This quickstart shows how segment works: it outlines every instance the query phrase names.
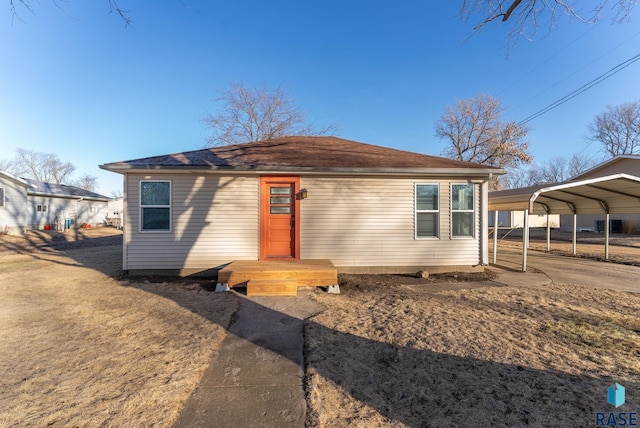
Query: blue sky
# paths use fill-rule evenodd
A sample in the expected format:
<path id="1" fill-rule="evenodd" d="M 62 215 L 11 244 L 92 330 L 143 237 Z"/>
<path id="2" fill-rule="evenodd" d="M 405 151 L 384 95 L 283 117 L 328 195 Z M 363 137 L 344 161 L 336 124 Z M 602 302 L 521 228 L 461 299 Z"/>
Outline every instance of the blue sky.
<path id="1" fill-rule="evenodd" d="M 226 88 L 231 80 L 253 86 L 284 87 L 310 119 L 320 124 L 339 123 L 342 138 L 435 155 L 441 154 L 445 143 L 434 136 L 434 125 L 448 104 L 483 93 L 494 95 L 510 108 L 505 119 L 520 121 L 640 52 L 640 26 L 637 18 L 621 25 L 612 25 L 607 18 L 592 26 L 561 18 L 557 29 L 549 34 L 544 26 L 533 41 L 522 39 L 509 50 L 506 46 L 506 25 L 492 25 L 469 37 L 474 22 L 462 22 L 457 15 L 461 1 L 426 2 L 422 1 L 273 1 L 120 0 L 120 5 L 128 10 L 133 22 L 127 29 L 118 16 L 109 13 L 108 0 L 57 2 L 45 0 L 34 4 L 34 14 L 21 9 L 19 19 L 13 19 L 6 4 L 0 17 L 0 159 L 12 157 L 18 147 L 55 154 L 77 166 L 76 176 L 85 173 L 98 177 L 98 192 L 108 195 L 122 185 L 121 175 L 99 170 L 98 164 L 202 148 L 209 133 L 201 118 L 216 110 L 215 91 Z M 580 152 L 595 156 L 599 147 L 585 143 L 588 124 L 607 106 L 640 99 L 640 61 L 583 94 L 529 123 L 531 151 L 536 162 Z"/>

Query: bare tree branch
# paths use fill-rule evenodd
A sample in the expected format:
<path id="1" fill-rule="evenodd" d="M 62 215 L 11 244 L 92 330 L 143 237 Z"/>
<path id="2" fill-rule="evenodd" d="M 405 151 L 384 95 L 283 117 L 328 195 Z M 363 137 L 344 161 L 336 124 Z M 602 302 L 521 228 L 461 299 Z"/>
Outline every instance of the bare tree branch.
<path id="1" fill-rule="evenodd" d="M 459 160 L 484 164 L 501 168 L 513 168 L 522 163 L 530 163 L 532 159 L 528 151 L 528 144 L 525 140 L 528 133 L 528 127 L 511 122 L 503 122 L 502 117 L 506 109 L 496 99 L 489 95 L 480 95 L 467 100 L 458 100 L 455 107 L 445 106 L 445 112 L 437 122 L 435 126 L 436 136 L 448 141 L 449 145 L 443 152 L 445 156 Z"/>
<path id="2" fill-rule="evenodd" d="M 611 18 L 613 23 L 621 23 L 629 20 L 632 12 L 640 0 L 603 0 L 594 7 L 588 10 L 583 10 L 584 5 L 577 0 L 463 0 L 460 11 L 460 15 L 463 20 L 478 20 L 474 27 L 473 32 L 478 32 L 488 24 L 497 21 L 508 23 L 507 38 L 509 46 L 514 45 L 520 36 L 531 39 L 535 36 L 542 22 L 546 22 L 549 32 L 557 26 L 559 16 L 564 15 L 572 19 L 576 19 L 585 23 L 596 23 L 606 12 Z"/>
<path id="3" fill-rule="evenodd" d="M 589 140 L 601 143 L 603 151 L 610 156 L 614 156 L 628 154 L 636 154 L 640 153 L 640 101 L 630 102 L 614 106 L 609 105 L 604 112 L 596 116 L 589 127 Z"/>
<path id="4" fill-rule="evenodd" d="M 220 111 L 216 114 L 210 114 L 203 119 L 204 123 L 211 129 L 211 134 L 208 140 L 208 146 L 217 146 L 272 139 L 283 136 L 292 135 L 325 135 L 337 130 L 337 125 L 331 125 L 321 128 L 316 128 L 313 123 L 308 122 L 303 111 L 295 104 L 293 99 L 280 87 L 273 90 L 265 88 L 254 88 L 248 87 L 241 83 L 231 83 L 228 88 L 222 91 L 214 101 L 222 104 Z"/>

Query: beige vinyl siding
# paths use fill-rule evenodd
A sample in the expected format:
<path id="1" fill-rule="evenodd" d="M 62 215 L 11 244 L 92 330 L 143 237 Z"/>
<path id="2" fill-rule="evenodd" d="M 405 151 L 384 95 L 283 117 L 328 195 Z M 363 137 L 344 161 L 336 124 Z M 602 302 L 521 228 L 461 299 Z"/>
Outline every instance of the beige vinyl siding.
<path id="1" fill-rule="evenodd" d="M 258 219 L 259 181 L 257 177 L 221 177 L 210 174 L 127 174 L 126 180 L 127 198 L 125 204 L 125 245 L 124 268 L 133 270 L 166 269 L 206 270 L 234 260 L 254 260 L 258 258 Z M 140 231 L 139 193 L 141 180 L 169 180 L 171 184 L 171 231 Z"/>
<path id="2" fill-rule="evenodd" d="M 579 176 L 580 180 L 602 177 L 622 173 L 640 177 L 640 159 L 626 158 L 621 158 L 616 161 L 588 173 Z"/>
<path id="3" fill-rule="evenodd" d="M 451 238 L 451 204 L 450 195 L 452 182 L 463 183 L 467 181 L 457 179 L 445 180 L 426 177 L 406 178 L 353 178 L 345 177 L 327 178 L 301 177 L 301 187 L 308 189 L 308 198 L 301 201 L 301 258 L 315 259 L 328 258 L 338 267 L 391 266 L 472 266 L 480 263 L 480 185 L 476 184 L 474 189 L 476 230 L 473 238 Z M 439 238 L 416 238 L 414 229 L 415 211 L 414 189 L 416 183 L 425 184 L 439 183 Z"/>

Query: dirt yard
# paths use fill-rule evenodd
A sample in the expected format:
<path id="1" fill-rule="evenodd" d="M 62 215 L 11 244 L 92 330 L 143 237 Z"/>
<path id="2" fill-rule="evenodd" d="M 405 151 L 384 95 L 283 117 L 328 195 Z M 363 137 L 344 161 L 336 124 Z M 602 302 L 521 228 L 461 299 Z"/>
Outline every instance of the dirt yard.
<path id="1" fill-rule="evenodd" d="M 616 381 L 627 387 L 627 411 L 640 410 L 640 295 L 568 285 L 550 285 L 533 288 L 497 286 L 463 289 L 464 284 L 418 284 L 416 278 L 398 277 L 391 283 L 373 277 L 350 275 L 341 277 L 341 296 L 314 293 L 314 298 L 327 307 L 326 311 L 312 318 L 306 325 L 307 392 L 309 399 L 308 425 L 316 427 L 362 427 L 385 426 L 429 427 L 528 426 L 593 426 L 596 411 L 610 411 L 614 408 L 606 403 L 606 389 Z"/>
<path id="2" fill-rule="evenodd" d="M 483 274 L 449 274 L 421 279 L 396 275 L 341 275 L 342 295 L 312 294 L 328 309 L 305 323 L 305 359 L 307 371 L 308 427 L 431 426 L 593 426 L 594 412 L 612 410 L 606 402 L 606 389 L 616 381 L 627 387 L 627 411 L 640 410 L 640 295 L 568 285 L 552 285 L 533 288 L 496 286 L 490 272 Z M 0 426 L 171 426 L 210 362 L 238 305 L 233 293 L 211 293 L 211 284 L 196 280 L 155 282 L 128 279 L 120 275 L 121 233 L 105 228 L 64 234 L 37 232 L 23 238 L 0 235 Z M 479 286 L 469 287 L 467 281 L 480 281 Z"/>
<path id="3" fill-rule="evenodd" d="M 0 235 L 0 426 L 170 426 L 195 388 L 223 338 L 238 303 L 232 294 L 207 291 L 210 285 L 194 281 L 167 283 L 128 280 L 120 277 L 122 234 L 111 227 L 92 230 L 69 231 L 65 234 L 34 232 L 22 237 Z"/>

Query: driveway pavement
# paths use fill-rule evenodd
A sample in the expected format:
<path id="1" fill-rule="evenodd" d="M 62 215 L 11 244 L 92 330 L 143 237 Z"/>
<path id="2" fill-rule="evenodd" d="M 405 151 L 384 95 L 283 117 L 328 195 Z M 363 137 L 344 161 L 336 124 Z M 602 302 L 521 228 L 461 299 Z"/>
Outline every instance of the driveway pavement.
<path id="1" fill-rule="evenodd" d="M 575 257 L 565 256 L 530 250 L 528 254 L 527 261 L 528 272 L 535 269 L 541 271 L 555 283 L 584 285 L 629 292 L 640 293 L 640 267 L 593 260 Z M 517 270 L 521 269 L 522 254 L 519 248 L 500 246 L 498 252 L 497 265 Z"/>

